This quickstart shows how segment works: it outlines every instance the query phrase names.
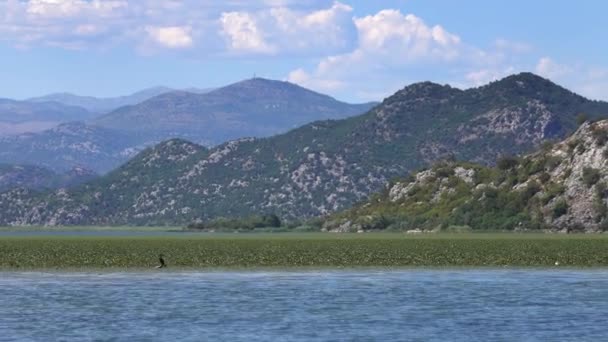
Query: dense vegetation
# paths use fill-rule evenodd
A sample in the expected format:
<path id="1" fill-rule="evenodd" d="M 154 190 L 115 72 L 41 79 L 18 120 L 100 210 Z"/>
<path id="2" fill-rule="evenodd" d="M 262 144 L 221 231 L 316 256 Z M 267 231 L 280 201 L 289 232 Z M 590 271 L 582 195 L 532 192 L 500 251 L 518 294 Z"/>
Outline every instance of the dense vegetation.
<path id="1" fill-rule="evenodd" d="M 280 219 L 276 214 L 267 214 L 269 215 L 255 216 L 241 219 L 237 218 L 219 218 L 206 222 L 190 223 L 187 228 L 193 230 L 218 231 L 244 231 L 253 230 L 257 228 L 279 228 L 283 225 Z"/>
<path id="2" fill-rule="evenodd" d="M 124 238 L 72 237 L 45 237 L 5 238 L 0 240 L 0 269 L 44 269 L 57 268 L 66 269 L 99 268 L 121 269 L 128 268 L 152 268 L 158 264 L 158 254 L 163 253 L 170 270 L 177 268 L 272 267 L 364 267 L 445 266 L 553 266 L 557 263 L 562 266 L 608 266 L 608 256 L 605 252 L 608 242 L 604 236 L 583 236 L 491 235 L 453 235 L 411 236 L 387 234 L 369 234 L 337 235 L 333 234 L 279 235 L 239 235 L 231 234 L 200 237 Z"/>

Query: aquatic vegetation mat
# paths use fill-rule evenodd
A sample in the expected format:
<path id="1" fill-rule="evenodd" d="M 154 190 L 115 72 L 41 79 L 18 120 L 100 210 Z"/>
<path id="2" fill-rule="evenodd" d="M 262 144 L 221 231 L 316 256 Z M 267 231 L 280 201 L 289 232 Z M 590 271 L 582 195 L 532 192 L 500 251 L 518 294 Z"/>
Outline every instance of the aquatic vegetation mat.
<path id="1" fill-rule="evenodd" d="M 591 236 L 517 235 L 446 235 L 414 237 L 386 234 L 369 235 L 359 234 L 262 235 L 242 236 L 233 234 L 220 236 L 182 237 L 12 237 L 0 238 L 0 269 L 134 268 L 152 268 L 158 264 L 158 254 L 163 254 L 169 268 L 292 267 L 358 267 L 463 266 L 608 266 L 608 238 L 598 235 Z"/>

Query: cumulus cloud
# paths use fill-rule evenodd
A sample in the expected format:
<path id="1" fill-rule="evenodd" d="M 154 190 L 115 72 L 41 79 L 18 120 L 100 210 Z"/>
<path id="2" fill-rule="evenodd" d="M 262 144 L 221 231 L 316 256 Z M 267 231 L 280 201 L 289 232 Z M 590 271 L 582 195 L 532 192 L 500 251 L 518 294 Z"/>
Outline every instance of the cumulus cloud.
<path id="1" fill-rule="evenodd" d="M 238 52 L 267 53 L 273 53 L 276 48 L 268 44 L 264 37 L 264 32 L 258 26 L 257 22 L 249 13 L 237 12 L 231 12 L 227 13 L 223 13 L 220 20 L 222 25 L 222 33 L 225 37 L 230 50 Z"/>
<path id="2" fill-rule="evenodd" d="M 396 80 L 395 73 L 405 70 L 409 67 L 421 67 L 435 65 L 439 63 L 452 63 L 462 58 L 463 54 L 473 53 L 471 48 L 463 44 L 459 36 L 450 32 L 439 25 L 430 26 L 417 16 L 410 14 L 405 15 L 397 10 L 382 10 L 376 14 L 354 19 L 358 40 L 357 46 L 347 53 L 334 55 L 323 58 L 312 71 L 307 71 L 301 68 L 292 71 L 287 77 L 289 81 L 323 91 L 330 91 L 338 89 L 343 86 L 357 84 L 355 78 L 365 78 L 384 82 L 382 86 L 393 91 Z M 367 86 L 366 92 L 372 94 L 379 94 L 379 89 L 371 89 Z M 382 77 L 389 69 L 393 77 Z"/>
<path id="3" fill-rule="evenodd" d="M 281 6 L 253 12 L 236 11 L 223 13 L 221 19 L 222 33 L 229 51 L 239 53 L 283 54 L 281 55 L 296 53 L 300 55 L 307 54 L 321 54 L 342 51 L 352 47 L 357 34 L 351 16 L 352 8 L 337 1 L 329 8 L 309 11 L 295 10 L 287 7 Z"/>
<path id="4" fill-rule="evenodd" d="M 0 40 L 20 47 L 55 46 L 67 48 L 97 48 L 122 44 L 147 54 L 164 50 L 190 50 L 197 47 L 196 56 L 237 55 L 268 55 L 273 56 L 290 54 L 319 56 L 329 53 L 341 52 L 351 47 L 356 37 L 354 24 L 351 16 L 352 8 L 339 2 L 312 0 L 295 1 L 261 0 L 220 2 L 208 0 L 91 0 L 0 0 Z"/>
<path id="5" fill-rule="evenodd" d="M 152 40 L 161 46 L 173 49 L 187 48 L 193 46 L 193 40 L 191 35 L 192 29 L 190 26 L 172 26 L 168 27 L 147 27 L 146 31 Z"/>

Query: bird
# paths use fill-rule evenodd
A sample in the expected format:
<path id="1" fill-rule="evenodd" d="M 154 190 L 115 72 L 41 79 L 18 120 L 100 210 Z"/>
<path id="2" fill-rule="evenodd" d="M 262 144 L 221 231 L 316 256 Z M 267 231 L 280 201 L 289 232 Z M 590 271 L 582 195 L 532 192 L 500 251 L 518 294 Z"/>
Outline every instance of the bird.
<path id="1" fill-rule="evenodd" d="M 163 254 L 159 254 L 159 261 L 160 265 L 156 266 L 156 268 L 163 268 L 167 267 L 167 266 L 163 257 L 164 257 Z"/>

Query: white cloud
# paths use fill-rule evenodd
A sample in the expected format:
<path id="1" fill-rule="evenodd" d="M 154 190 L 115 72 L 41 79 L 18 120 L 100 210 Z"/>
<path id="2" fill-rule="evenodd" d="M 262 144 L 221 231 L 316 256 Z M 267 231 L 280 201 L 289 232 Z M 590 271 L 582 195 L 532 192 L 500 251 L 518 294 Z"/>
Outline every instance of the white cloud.
<path id="1" fill-rule="evenodd" d="M 497 69 L 487 68 L 468 72 L 465 76 L 466 81 L 466 85 L 479 86 L 484 85 L 490 82 L 498 80 L 518 71 L 514 66 L 508 66 L 506 67 Z"/>
<path id="2" fill-rule="evenodd" d="M 314 55 L 342 51 L 351 47 L 356 39 L 355 26 L 351 17 L 352 7 L 336 1 L 330 8 L 309 11 L 296 10 L 281 6 L 258 11 L 247 12 L 243 11 L 223 13 L 220 20 L 222 28 L 221 32 L 230 51 L 240 53 L 283 54 Z"/>
<path id="3" fill-rule="evenodd" d="M 535 69 L 536 73 L 542 76 L 553 79 L 561 77 L 572 72 L 572 68 L 565 65 L 558 64 L 549 57 L 542 57 L 538 62 Z"/>
<path id="4" fill-rule="evenodd" d="M 462 58 L 464 54 L 473 53 L 471 48 L 463 44 L 459 36 L 448 31 L 439 25 L 429 26 L 420 18 L 411 14 L 405 15 L 396 10 L 383 10 L 374 15 L 354 19 L 358 37 L 358 44 L 351 52 L 325 57 L 319 62 L 314 70 L 310 71 L 299 69 L 293 71 L 286 77 L 289 81 L 322 91 L 331 91 L 344 86 L 359 86 L 357 79 L 368 79 L 368 84 L 364 92 L 376 94 L 381 90 L 371 88 L 377 80 L 385 83 L 376 85 L 384 90 L 395 88 L 394 84 L 399 76 L 399 72 L 414 66 L 420 67 L 445 63 L 452 63 Z"/>
<path id="5" fill-rule="evenodd" d="M 172 26 L 168 27 L 147 27 L 146 31 L 152 40 L 162 46 L 173 49 L 187 48 L 193 46 L 193 40 L 191 35 L 192 29 L 190 26 Z"/>
<path id="6" fill-rule="evenodd" d="M 196 56 L 259 55 L 282 56 L 286 54 L 316 56 L 344 51 L 352 46 L 356 39 L 354 24 L 351 16 L 352 8 L 339 2 L 324 0 L 283 1 L 271 0 L 233 0 L 226 2 L 205 0 L 0 0 L 0 40 L 19 47 L 50 46 L 87 49 L 110 48 L 119 44 L 132 47 L 138 51 L 148 54 L 166 50 L 187 50 Z"/>
<path id="7" fill-rule="evenodd" d="M 237 12 L 231 12 L 227 13 L 223 13 L 221 19 L 222 28 L 221 32 L 226 38 L 228 44 L 229 50 L 237 52 L 262 53 L 271 53 L 275 52 L 275 48 L 271 46 L 265 41 L 264 34 L 258 27 L 256 20 L 249 13 Z"/>
<path id="8" fill-rule="evenodd" d="M 73 17 L 86 14 L 98 16 L 108 16 L 113 14 L 128 7 L 127 1 L 118 1 L 108 0 L 104 1 L 98 0 L 87 1 L 81 0 L 30 0 L 27 4 L 26 13 L 35 17 L 58 18 Z"/>
<path id="9" fill-rule="evenodd" d="M 582 95 L 592 99 L 608 100 L 608 69 L 600 67 L 586 65 L 578 63 L 568 64 L 557 62 L 552 57 L 543 57 L 538 60 L 535 69 L 536 73 L 562 85 Z"/>

